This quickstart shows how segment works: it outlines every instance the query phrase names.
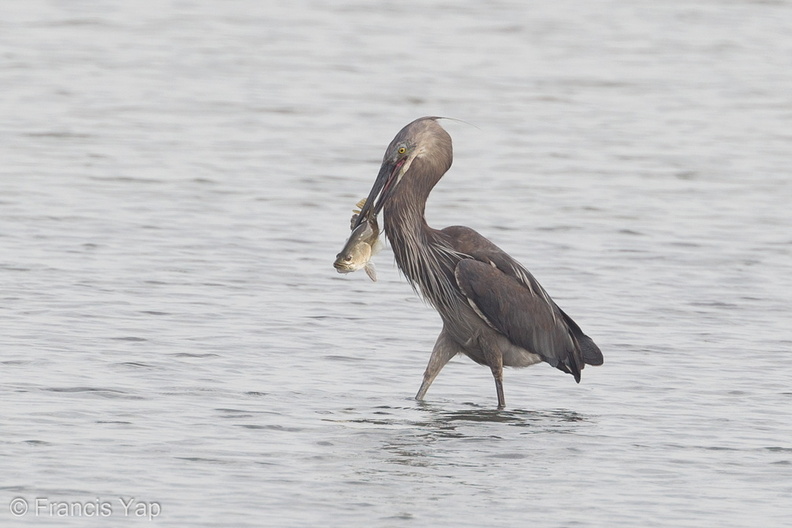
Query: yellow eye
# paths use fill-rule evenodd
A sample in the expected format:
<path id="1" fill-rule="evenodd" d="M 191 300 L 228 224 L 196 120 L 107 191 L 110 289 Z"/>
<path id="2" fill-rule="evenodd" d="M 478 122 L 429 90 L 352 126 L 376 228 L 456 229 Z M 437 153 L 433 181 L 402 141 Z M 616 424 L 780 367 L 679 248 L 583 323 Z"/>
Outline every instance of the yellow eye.
<path id="1" fill-rule="evenodd" d="M 401 147 L 398 149 L 398 153 L 400 154 L 404 154 L 406 152 L 406 148 L 405 147 Z"/>

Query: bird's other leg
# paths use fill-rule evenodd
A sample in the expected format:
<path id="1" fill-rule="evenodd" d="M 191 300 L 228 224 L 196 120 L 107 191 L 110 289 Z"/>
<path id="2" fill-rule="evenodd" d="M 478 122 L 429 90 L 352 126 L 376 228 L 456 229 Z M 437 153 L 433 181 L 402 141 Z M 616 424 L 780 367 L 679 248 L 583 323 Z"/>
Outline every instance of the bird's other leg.
<path id="1" fill-rule="evenodd" d="M 417 400 L 422 400 L 431 384 L 448 361 L 461 351 L 461 348 L 454 342 L 449 337 L 444 328 L 437 339 L 424 374 L 423 381 L 415 398 Z"/>
<path id="2" fill-rule="evenodd" d="M 495 380 L 497 396 L 498 400 L 498 409 L 501 410 L 505 408 L 505 400 L 503 384 L 503 369 L 501 365 L 499 368 L 491 367 L 492 372 Z"/>
<path id="3" fill-rule="evenodd" d="M 494 378 L 495 382 L 498 401 L 498 409 L 500 410 L 505 408 L 505 400 L 503 384 L 503 357 L 501 351 L 495 347 L 494 351 L 492 346 L 485 349 L 485 357 L 487 360 Z"/>

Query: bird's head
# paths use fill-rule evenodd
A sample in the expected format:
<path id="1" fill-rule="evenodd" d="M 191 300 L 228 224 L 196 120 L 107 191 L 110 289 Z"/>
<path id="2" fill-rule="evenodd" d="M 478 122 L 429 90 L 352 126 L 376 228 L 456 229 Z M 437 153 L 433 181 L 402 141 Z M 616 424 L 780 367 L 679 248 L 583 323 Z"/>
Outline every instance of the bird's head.
<path id="1" fill-rule="evenodd" d="M 422 117 L 405 126 L 395 137 L 387 148 L 382 164 L 373 186 L 357 221 L 358 226 L 369 215 L 376 215 L 407 175 L 415 175 L 416 181 L 420 178 L 420 183 L 426 184 L 430 190 L 448 169 L 452 161 L 452 144 L 450 136 L 437 122 L 440 117 Z M 415 165 L 420 165 L 420 171 L 416 172 Z"/>

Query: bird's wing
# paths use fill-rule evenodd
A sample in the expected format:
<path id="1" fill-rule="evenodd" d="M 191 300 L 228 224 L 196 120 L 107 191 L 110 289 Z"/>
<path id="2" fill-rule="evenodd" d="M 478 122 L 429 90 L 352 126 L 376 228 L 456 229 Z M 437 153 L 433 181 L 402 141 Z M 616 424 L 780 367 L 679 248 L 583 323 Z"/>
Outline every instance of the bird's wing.
<path id="1" fill-rule="evenodd" d="M 489 240 L 470 228 L 462 226 L 452 226 L 441 230 L 452 242 L 454 249 L 475 259 L 495 267 L 505 274 L 513 278 L 530 290 L 531 293 L 543 299 L 547 304 L 555 306 L 552 300 L 532 274 L 508 254 Z"/>
<path id="2" fill-rule="evenodd" d="M 583 362 L 579 349 L 566 326 L 554 312 L 554 308 L 514 278 L 506 274 L 495 266 L 473 259 L 463 259 L 456 266 L 455 277 L 459 287 L 476 313 L 490 326 L 504 335 L 514 344 L 540 356 L 545 361 L 565 372 L 572 373 L 578 382 Z"/>
<path id="3" fill-rule="evenodd" d="M 463 227 L 455 226 L 442 230 L 453 243 L 455 249 L 472 257 L 459 262 L 454 273 L 458 285 L 472 307 L 489 325 L 503 334 L 514 344 L 539 355 L 547 362 L 563 371 L 573 374 L 578 382 L 583 364 L 602 364 L 602 356 L 595 344 L 580 329 L 553 301 L 530 272 L 497 246 L 473 230 Z"/>

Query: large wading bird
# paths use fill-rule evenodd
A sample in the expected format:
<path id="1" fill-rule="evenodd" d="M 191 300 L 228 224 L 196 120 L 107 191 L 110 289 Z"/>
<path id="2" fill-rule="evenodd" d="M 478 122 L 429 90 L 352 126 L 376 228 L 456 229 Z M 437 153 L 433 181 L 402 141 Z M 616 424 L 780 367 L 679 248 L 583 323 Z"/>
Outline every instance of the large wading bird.
<path id="1" fill-rule="evenodd" d="M 573 376 L 578 383 L 585 365 L 601 365 L 604 357 L 596 344 L 580 328 L 549 296 L 529 271 L 489 240 L 466 226 L 452 226 L 438 231 L 427 225 L 424 215 L 428 195 L 452 164 L 452 137 L 437 123 L 438 117 L 422 117 L 405 126 L 388 146 L 379 173 L 356 221 L 356 226 L 384 210 L 384 231 L 394 252 L 396 263 L 414 289 L 436 308 L 443 320 L 443 328 L 435 344 L 416 399 L 421 400 L 445 364 L 457 354 L 464 354 L 476 362 L 490 368 L 495 380 L 499 408 L 504 408 L 503 366 L 524 367 L 543 361 Z"/>

